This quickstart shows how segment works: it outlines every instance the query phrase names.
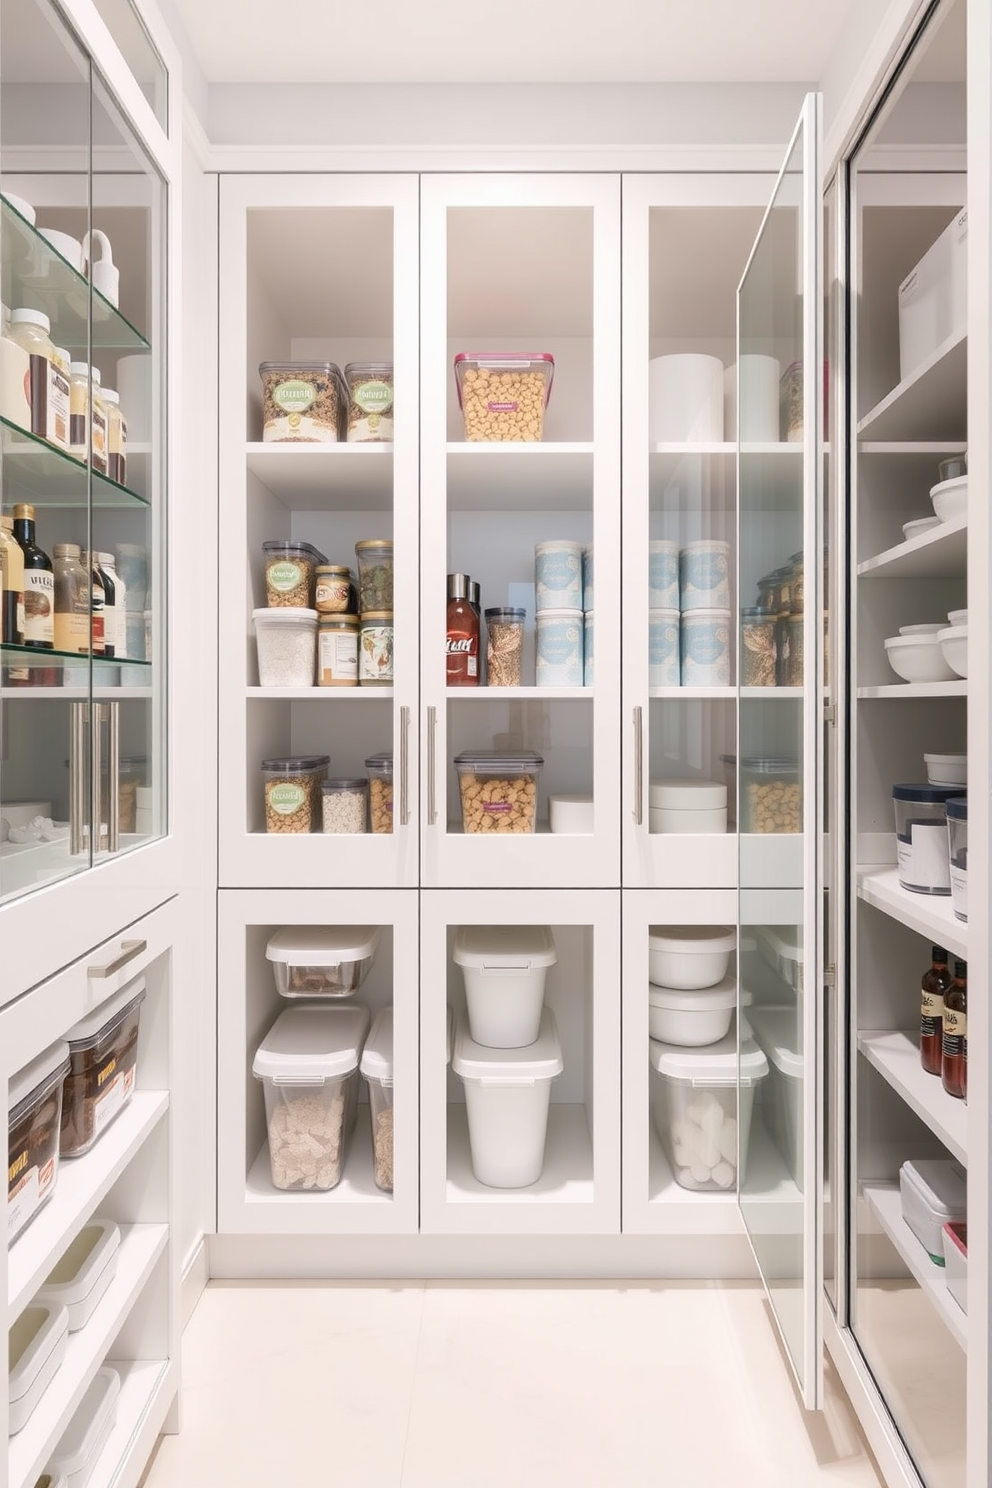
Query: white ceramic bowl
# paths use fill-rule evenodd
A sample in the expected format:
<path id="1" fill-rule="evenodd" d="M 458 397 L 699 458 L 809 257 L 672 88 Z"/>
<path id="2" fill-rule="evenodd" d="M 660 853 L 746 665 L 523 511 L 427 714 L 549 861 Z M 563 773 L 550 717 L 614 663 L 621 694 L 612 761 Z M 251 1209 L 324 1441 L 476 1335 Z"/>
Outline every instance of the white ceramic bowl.
<path id="1" fill-rule="evenodd" d="M 947 664 L 958 677 L 966 678 L 968 674 L 968 626 L 944 628 L 937 636 L 943 656 Z"/>
<path id="2" fill-rule="evenodd" d="M 649 984 L 649 1037 L 666 1043 L 690 1047 L 697 1047 L 717 1042 L 728 1034 L 737 998 L 735 978 L 729 976 L 711 988 L 692 991 L 683 991 Z"/>
<path id="3" fill-rule="evenodd" d="M 951 480 L 940 482 L 931 489 L 930 495 L 935 513 L 941 522 L 956 520 L 967 516 L 968 502 L 968 476 L 964 475 Z"/>
<path id="4" fill-rule="evenodd" d="M 968 609 L 962 609 L 949 612 L 947 617 L 949 627 L 955 627 L 966 626 L 968 623 Z"/>
<path id="5" fill-rule="evenodd" d="M 967 755 L 925 754 L 924 759 L 927 769 L 929 783 L 937 785 L 956 785 L 967 786 Z"/>
<path id="6" fill-rule="evenodd" d="M 35 208 L 27 200 L 20 196 L 7 192 L 3 192 L 4 199 L 29 223 L 34 226 L 36 220 Z"/>
<path id="7" fill-rule="evenodd" d="M 654 984 L 680 991 L 695 990 L 714 986 L 726 976 L 729 958 L 735 944 L 735 930 L 726 926 L 652 927 L 649 933 L 649 980 Z"/>
<path id="8" fill-rule="evenodd" d="M 946 628 L 943 622 L 934 622 L 899 626 L 899 636 L 914 635 L 936 635 L 942 629 Z"/>
<path id="9" fill-rule="evenodd" d="M 907 541 L 939 526 L 940 518 L 935 515 L 910 520 L 902 525 L 904 537 Z"/>
<path id="10" fill-rule="evenodd" d="M 886 639 L 884 644 L 888 662 L 898 676 L 907 682 L 934 682 L 951 680 L 957 675 L 944 656 L 939 637 L 946 632 L 936 634 L 902 635 Z"/>

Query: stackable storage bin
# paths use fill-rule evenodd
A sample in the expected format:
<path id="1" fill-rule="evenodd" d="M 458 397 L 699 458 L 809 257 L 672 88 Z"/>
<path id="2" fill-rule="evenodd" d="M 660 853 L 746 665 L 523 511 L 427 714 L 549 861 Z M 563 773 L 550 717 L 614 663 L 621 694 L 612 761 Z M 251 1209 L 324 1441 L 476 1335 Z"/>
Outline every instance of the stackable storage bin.
<path id="1" fill-rule="evenodd" d="M 459 926 L 455 938 L 453 960 L 462 967 L 465 985 L 469 1033 L 473 1041 L 488 1048 L 516 1048 L 531 1045 L 539 1036 L 547 968 L 557 960 L 553 937 L 548 927 L 523 925 L 505 926 Z"/>
<path id="2" fill-rule="evenodd" d="M 386 1192 L 393 1192 L 394 1144 L 394 1110 L 393 1007 L 381 1009 L 374 1020 L 363 1050 L 360 1069 L 368 1087 L 373 1156 L 373 1176 L 377 1187 Z"/>
<path id="3" fill-rule="evenodd" d="M 361 986 L 372 966 L 379 937 L 379 928 L 367 926 L 322 925 L 283 926 L 269 938 L 265 954 L 272 965 L 277 991 L 281 997 L 314 999 L 349 997 Z"/>
<path id="4" fill-rule="evenodd" d="M 724 1038 L 728 1032 L 737 1000 L 736 979 L 728 976 L 713 987 L 686 991 L 648 984 L 650 1038 L 684 1047 L 690 1047 L 710 1045 Z"/>
<path id="5" fill-rule="evenodd" d="M 501 1189 L 528 1187 L 540 1178 L 543 1168 L 551 1085 L 562 1072 L 563 1063 L 555 1020 L 549 1007 L 542 1012 L 539 1037 L 524 1049 L 499 1049 L 482 1046 L 471 1039 L 467 1017 L 457 1017 L 452 1068 L 464 1084 L 472 1168 L 479 1183 Z"/>
<path id="6" fill-rule="evenodd" d="M 97 1371 L 76 1412 L 62 1436 L 48 1464 L 47 1471 L 57 1477 L 64 1475 L 68 1488 L 84 1488 L 116 1423 L 121 1376 L 107 1365 Z"/>
<path id="7" fill-rule="evenodd" d="M 131 983 L 77 1024 L 67 1034 L 71 1067 L 65 1079 L 61 1119 L 60 1151 L 63 1158 L 79 1157 L 89 1150 L 130 1101 L 136 1085 L 140 1012 L 146 993 L 144 979 Z"/>
<path id="8" fill-rule="evenodd" d="M 9 1082 L 7 1235 L 9 1245 L 41 1207 L 51 1198 L 57 1183 L 64 1080 L 70 1066 L 68 1043 L 59 1039 L 14 1076 Z"/>
<path id="9" fill-rule="evenodd" d="M 944 1266 L 942 1227 L 947 1222 L 967 1222 L 967 1175 L 961 1164 L 949 1159 L 918 1159 L 903 1163 L 899 1174 L 902 1213 L 905 1221 L 936 1265 Z"/>
<path id="10" fill-rule="evenodd" d="M 36 1300 L 18 1316 L 9 1332 L 8 1355 L 9 1362 L 8 1391 L 9 1408 L 8 1431 L 11 1436 L 22 1430 L 65 1357 L 68 1331 L 68 1317 L 64 1305 Z"/>
<path id="11" fill-rule="evenodd" d="M 68 1314 L 68 1332 L 73 1333 L 84 1327 L 116 1274 L 120 1242 L 120 1233 L 117 1224 L 110 1220 L 94 1220 L 80 1231 L 39 1290 L 36 1300 L 64 1306 Z"/>
<path id="12" fill-rule="evenodd" d="M 727 829 L 727 788 L 725 784 L 704 780 L 674 779 L 653 781 L 649 785 L 649 830 L 653 833 L 725 833 Z"/>
<path id="13" fill-rule="evenodd" d="M 763 1108 L 766 1127 L 782 1153 L 793 1179 L 799 1188 L 803 1189 L 802 1104 L 804 1064 L 800 1046 L 801 1038 L 797 1008 L 784 1007 L 754 1007 L 748 1010 L 748 1020 L 756 1042 L 766 1055 L 770 1065 L 769 1076 L 763 1092 Z"/>
<path id="14" fill-rule="evenodd" d="M 740 1104 L 738 1109 L 738 1052 L 736 1032 L 732 1032 L 719 1042 L 703 1049 L 689 1050 L 649 1039 L 649 1055 L 652 1074 L 650 1099 L 652 1119 L 677 1181 L 684 1188 L 699 1192 L 729 1190 L 736 1184 L 738 1172 L 738 1135 L 743 1169 L 746 1159 L 754 1092 L 768 1072 L 766 1056 L 750 1041 L 741 1044 L 740 1067 Z"/>
<path id="15" fill-rule="evenodd" d="M 691 926 L 650 927 L 648 940 L 649 981 L 656 985 L 684 991 L 714 986 L 726 976 L 730 956 L 736 944 L 736 935 L 733 928 L 725 926 Z"/>

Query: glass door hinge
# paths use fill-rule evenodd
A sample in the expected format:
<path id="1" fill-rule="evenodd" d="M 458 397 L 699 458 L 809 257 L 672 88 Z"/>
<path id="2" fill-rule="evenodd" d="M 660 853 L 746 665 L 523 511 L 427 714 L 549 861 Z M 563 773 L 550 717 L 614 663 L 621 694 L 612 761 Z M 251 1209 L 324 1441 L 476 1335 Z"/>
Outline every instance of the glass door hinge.
<path id="1" fill-rule="evenodd" d="M 832 988 L 836 987 L 836 967 L 835 963 L 829 963 L 823 967 L 823 986 Z"/>
<path id="2" fill-rule="evenodd" d="M 824 708 L 824 721 L 829 724 L 836 726 L 837 718 L 836 704 L 827 704 Z"/>

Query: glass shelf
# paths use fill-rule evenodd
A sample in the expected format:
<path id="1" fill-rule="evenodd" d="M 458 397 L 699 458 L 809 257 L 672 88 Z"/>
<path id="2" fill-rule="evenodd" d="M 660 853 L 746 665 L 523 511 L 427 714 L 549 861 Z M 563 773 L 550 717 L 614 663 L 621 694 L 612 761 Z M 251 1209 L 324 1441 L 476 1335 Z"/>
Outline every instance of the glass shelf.
<path id="1" fill-rule="evenodd" d="M 127 657 L 109 657 L 36 648 L 7 642 L 0 644 L 0 656 L 5 664 L 20 667 L 58 668 L 65 672 L 88 667 L 92 664 L 99 674 L 108 667 L 138 667 L 147 672 L 150 681 L 152 662 L 142 659 Z"/>
<path id="2" fill-rule="evenodd" d="M 22 305 L 42 310 L 51 320 L 51 336 L 55 345 L 73 349 L 85 349 L 91 340 L 92 349 L 148 350 L 151 346 L 144 336 L 101 294 L 4 198 L 0 198 L 2 213 L 2 290 L 4 303 L 12 308 Z M 92 293 L 92 322 L 89 314 Z"/>
<path id="3" fill-rule="evenodd" d="M 88 465 L 69 453 L 0 416 L 0 455 L 3 459 L 5 503 L 13 503 L 25 498 L 35 505 L 55 509 L 86 508 L 89 503 L 87 485 Z M 92 477 L 94 509 L 146 508 L 150 503 L 146 497 L 93 470 Z"/>

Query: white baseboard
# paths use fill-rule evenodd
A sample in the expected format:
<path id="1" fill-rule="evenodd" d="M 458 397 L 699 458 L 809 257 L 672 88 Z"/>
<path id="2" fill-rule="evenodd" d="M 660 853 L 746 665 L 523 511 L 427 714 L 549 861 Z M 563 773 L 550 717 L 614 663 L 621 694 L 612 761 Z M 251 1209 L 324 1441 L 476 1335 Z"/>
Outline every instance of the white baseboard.
<path id="1" fill-rule="evenodd" d="M 208 1247 L 205 1239 L 202 1235 L 186 1258 L 181 1284 L 181 1328 L 185 1328 L 210 1278 Z"/>

